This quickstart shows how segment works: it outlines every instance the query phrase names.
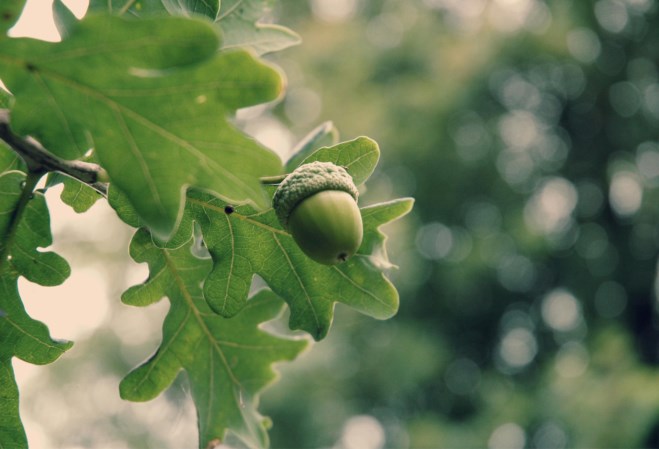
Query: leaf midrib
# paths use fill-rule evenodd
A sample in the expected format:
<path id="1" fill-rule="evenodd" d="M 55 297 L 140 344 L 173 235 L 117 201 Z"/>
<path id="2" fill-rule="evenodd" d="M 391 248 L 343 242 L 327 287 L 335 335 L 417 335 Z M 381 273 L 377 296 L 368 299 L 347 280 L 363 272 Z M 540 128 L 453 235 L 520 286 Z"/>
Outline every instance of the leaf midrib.
<path id="1" fill-rule="evenodd" d="M 221 360 L 232 382 L 239 388 L 243 388 L 240 382 L 236 377 L 228 363 L 228 361 L 217 340 L 215 340 L 210 330 L 206 324 L 200 312 L 194 303 L 194 301 L 171 257 L 168 250 L 162 249 L 163 254 L 167 265 L 174 279 L 181 294 L 189 309 L 193 314 L 199 326 L 203 331 L 212 347 L 215 349 Z"/>
<path id="2" fill-rule="evenodd" d="M 90 96 L 105 104 L 110 109 L 121 112 L 128 117 L 129 116 L 139 124 L 154 131 L 162 137 L 185 150 L 200 161 L 200 169 L 205 171 L 211 175 L 216 176 L 215 170 L 228 179 L 234 184 L 239 186 L 244 191 L 254 195 L 259 193 L 254 188 L 218 163 L 211 159 L 189 141 L 170 132 L 139 113 L 114 100 L 93 87 L 80 82 L 44 67 L 40 67 L 37 73 L 41 82 L 46 84 L 41 75 L 68 86 L 73 89 Z M 9 58 L 5 55 L 0 54 L 0 59 L 24 70 L 29 63 L 24 60 Z M 58 101 L 50 94 L 52 101 L 57 105 L 57 109 L 60 110 Z M 62 117 L 68 129 L 69 123 L 66 116 Z M 151 171 L 147 177 L 151 178 Z"/>

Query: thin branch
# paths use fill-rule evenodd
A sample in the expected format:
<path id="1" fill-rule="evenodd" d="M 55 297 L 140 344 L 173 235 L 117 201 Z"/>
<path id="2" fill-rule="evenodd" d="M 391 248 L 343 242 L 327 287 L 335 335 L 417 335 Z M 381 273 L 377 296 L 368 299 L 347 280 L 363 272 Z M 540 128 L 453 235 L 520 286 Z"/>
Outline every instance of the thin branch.
<path id="1" fill-rule="evenodd" d="M 10 248 L 14 240 L 18 226 L 28 203 L 32 196 L 37 183 L 43 175 L 43 172 L 39 173 L 37 172 L 29 171 L 24 183 L 22 185 L 22 189 L 20 197 L 12 213 L 7 229 L 0 242 L 0 270 L 8 260 Z"/>
<path id="2" fill-rule="evenodd" d="M 57 171 L 68 175 L 90 186 L 103 195 L 107 195 L 107 185 L 99 180 L 107 176 L 105 170 L 97 164 L 74 160 L 70 161 L 59 158 L 48 151 L 37 141 L 29 137 L 25 138 L 17 135 L 10 129 L 9 110 L 0 110 L 0 138 L 25 160 L 30 172 L 41 174 L 51 171 Z"/>

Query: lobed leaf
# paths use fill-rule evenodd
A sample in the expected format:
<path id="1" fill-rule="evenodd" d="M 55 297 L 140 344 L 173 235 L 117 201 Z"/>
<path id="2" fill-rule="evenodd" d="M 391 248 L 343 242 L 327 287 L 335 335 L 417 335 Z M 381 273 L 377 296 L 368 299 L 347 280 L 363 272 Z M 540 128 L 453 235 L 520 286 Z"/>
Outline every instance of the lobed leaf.
<path id="1" fill-rule="evenodd" d="M 293 360 L 306 346 L 308 341 L 284 339 L 260 330 L 258 325 L 277 316 L 281 311 L 283 303 L 270 291 L 262 291 L 250 300 L 243 313 L 232 319 L 225 319 L 213 313 L 204 300 L 200 286 L 211 267 L 210 260 L 196 258 L 190 251 L 191 242 L 177 249 L 164 249 L 155 246 L 147 231 L 139 230 L 131 243 L 131 256 L 138 262 L 148 262 L 150 271 L 149 280 L 126 291 L 121 299 L 127 304 L 145 306 L 155 302 L 164 296 L 169 298 L 171 307 L 163 325 L 163 339 L 159 349 L 149 360 L 126 376 L 120 387 L 122 398 L 135 401 L 145 401 L 154 398 L 170 385 L 180 370 L 185 370 L 188 376 L 194 401 L 198 411 L 199 447 L 207 447 L 210 442 L 222 442 L 228 429 L 253 445 L 264 448 L 268 443 L 263 417 L 257 411 L 259 392 L 275 379 L 272 363 L 283 360 Z"/>
<path id="2" fill-rule="evenodd" d="M 1 86 L 0 87 L 0 109 L 10 109 L 13 103 L 13 96 Z"/>
<path id="3" fill-rule="evenodd" d="M 0 4 L 0 39 L 6 38 L 6 33 L 16 22 L 20 16 L 25 4 L 25 0 L 3 0 Z"/>
<path id="4" fill-rule="evenodd" d="M 192 185 L 215 192 L 234 201 L 246 201 L 263 207 L 267 202 L 258 177 L 279 173 L 282 165 L 277 156 L 238 131 L 226 119 L 235 109 L 274 100 L 281 92 L 281 79 L 275 70 L 259 62 L 246 52 L 224 52 L 218 55 L 219 36 L 208 23 L 198 20 L 168 17 L 158 19 L 128 20 L 110 16 L 91 16 L 79 21 L 65 41 L 53 43 L 24 39 L 0 40 L 0 75 L 15 96 L 11 125 L 18 134 L 32 135 L 58 156 L 68 159 L 81 158 L 91 146 L 113 182 L 125 193 L 140 216 L 158 235 L 165 236 L 172 232 L 179 220 L 186 187 Z"/>
<path id="5" fill-rule="evenodd" d="M 61 38 L 67 38 L 74 26 L 77 24 L 78 20 L 71 10 L 64 4 L 62 0 L 54 0 L 52 6 L 53 16 L 55 24 Z"/>
<path id="6" fill-rule="evenodd" d="M 396 202 L 378 207 L 386 210 L 386 213 L 368 215 L 364 223 L 365 234 L 370 236 L 355 256 L 343 264 L 332 266 L 318 264 L 304 255 L 290 235 L 282 229 L 272 209 L 260 212 L 247 205 L 231 206 L 232 213 L 226 214 L 227 203 L 204 192 L 190 191 L 188 197 L 188 214 L 200 226 L 204 241 L 213 259 L 214 266 L 204 285 L 204 296 L 213 310 L 224 316 L 233 316 L 245 306 L 253 275 L 257 274 L 264 279 L 270 288 L 288 303 L 291 311 L 290 329 L 303 329 L 318 340 L 325 337 L 332 322 L 334 303 L 339 302 L 378 319 L 385 319 L 394 315 L 398 308 L 398 295 L 395 288 L 371 260 L 371 251 L 380 234 L 377 228 L 386 222 L 399 217 L 410 209 L 411 201 L 401 200 L 405 207 Z"/>
<path id="7" fill-rule="evenodd" d="M 44 286 L 54 286 L 62 283 L 70 276 L 70 268 L 66 260 L 54 252 L 37 250 L 37 248 L 50 246 L 52 239 L 49 232 L 50 224 L 48 211 L 43 193 L 35 193 L 33 199 L 28 202 L 21 224 L 18 228 L 13 242 L 11 263 L 26 279 Z"/>
<path id="8" fill-rule="evenodd" d="M 12 217 L 17 206 L 21 195 L 22 190 L 21 186 L 25 179 L 25 173 L 15 170 L 5 172 L 0 175 L 0 236 L 5 236 L 11 223 Z M 0 242 L 0 247 L 4 246 L 5 242 Z"/>
<path id="9" fill-rule="evenodd" d="M 246 204 L 231 204 L 210 194 L 194 189 L 189 191 L 186 208 L 179 231 L 170 242 L 160 242 L 160 246 L 174 248 L 192 235 L 193 223 L 197 223 L 203 236 L 203 242 L 211 255 L 214 265 L 204 284 L 204 295 L 213 311 L 229 318 L 239 313 L 246 303 L 253 276 L 257 274 L 264 279 L 270 288 L 288 303 L 291 311 L 290 329 L 303 329 L 319 341 L 326 336 L 332 321 L 334 304 L 340 302 L 378 319 L 385 319 L 394 315 L 398 307 L 398 293 L 382 271 L 392 267 L 384 249 L 385 237 L 378 227 L 408 213 L 414 202 L 410 199 L 402 199 L 362 209 L 364 225 L 364 240 L 355 257 L 343 264 L 332 266 L 318 264 L 304 255 L 292 238 L 280 225 L 273 209 L 259 211 Z M 360 138 L 328 148 L 322 148 L 307 156 L 304 161 L 319 160 L 343 164 L 357 182 L 363 182 L 372 173 L 379 158 L 379 149 L 375 142 L 367 138 Z"/>
<path id="10" fill-rule="evenodd" d="M 320 148 L 333 146 L 338 144 L 339 134 L 337 129 L 331 120 L 323 123 L 311 131 L 301 140 L 293 151 L 291 157 L 285 162 L 285 172 L 291 172 L 300 165 L 302 161 Z"/>
<path id="11" fill-rule="evenodd" d="M 226 37 L 223 44 L 223 49 L 240 48 L 250 48 L 258 55 L 262 55 L 273 52 L 283 50 L 292 46 L 297 45 L 301 42 L 301 37 L 296 33 L 288 28 L 280 25 L 268 24 L 257 24 L 239 18 L 229 17 L 220 22 L 221 27 Z"/>
<path id="12" fill-rule="evenodd" d="M 256 54 L 261 55 L 271 52 L 278 51 L 300 43 L 301 39 L 299 35 L 290 29 L 279 25 L 258 23 L 272 7 L 272 0 L 223 0 L 221 4 L 221 8 L 216 21 L 224 32 L 225 40 L 223 45 L 224 49 L 239 47 L 244 48 L 251 48 Z"/>
<path id="13" fill-rule="evenodd" d="M 25 311 L 20 298 L 17 286 L 18 273 L 5 267 L 0 272 L 0 339 L 1 343 L 0 348 L 0 447 L 15 448 L 27 448 L 26 436 L 19 415 L 19 395 L 14 377 L 11 359 L 15 356 L 29 363 L 41 365 L 53 362 L 72 346 L 71 342 L 55 341 L 51 339 L 47 328 L 44 324 L 29 317 Z"/>
<path id="14" fill-rule="evenodd" d="M 200 15 L 215 20 L 218 14 L 220 7 L 220 0 L 161 0 L 163 5 L 170 14 L 187 16 Z"/>
<path id="15" fill-rule="evenodd" d="M 0 141 L 0 173 L 4 174 L 6 172 L 17 170 L 25 172 L 26 169 L 25 164 L 21 157 L 7 147 L 4 142 Z"/>
<path id="16" fill-rule="evenodd" d="M 90 0 L 88 9 L 88 13 L 107 13 L 137 17 L 153 15 L 164 15 L 168 13 L 163 4 L 162 0 L 137 0 L 133 1 L 123 0 Z"/>
<path id="17" fill-rule="evenodd" d="M 19 274 L 43 285 L 54 285 L 63 282 L 69 273 L 68 264 L 59 256 L 51 252 L 42 252 L 37 249 L 51 244 L 48 212 L 43 195 L 37 193 L 27 202 L 21 220 L 16 227 L 13 223 L 22 200 L 22 191 L 26 176 L 23 171 L 11 170 L 0 175 L 0 231 L 2 252 L 8 258 L 0 262 L 0 343 L 0 417 L 0 447 L 27 448 L 27 442 L 19 414 L 19 395 L 13 373 L 12 358 L 17 357 L 32 364 L 44 364 L 53 362 L 64 352 L 71 347 L 72 343 L 52 341 L 45 325 L 29 317 L 22 304 L 17 285 Z"/>
<path id="18" fill-rule="evenodd" d="M 63 189 L 60 198 L 63 202 L 69 206 L 77 213 L 83 213 L 90 209 L 98 200 L 102 198 L 102 195 L 88 185 L 76 179 L 64 174 L 57 172 L 52 172 L 48 177 L 48 187 L 62 183 Z"/>
<path id="19" fill-rule="evenodd" d="M 59 285 L 70 275 L 70 268 L 67 262 L 60 256 L 53 252 L 39 251 L 38 248 L 48 247 L 52 242 L 48 209 L 43 194 L 39 192 L 35 192 L 27 203 L 19 225 L 14 232 L 8 252 L 9 262 L 18 272 L 30 281 L 46 286 Z M 2 195 L 0 199 L 0 234 L 3 238 L 0 247 L 4 247 L 9 241 L 6 236 L 21 195 L 23 185 L 26 178 L 25 173 L 18 171 L 9 171 L 0 175 L 0 191 Z"/>
<path id="20" fill-rule="evenodd" d="M 329 147 L 323 147 L 318 149 L 303 159 L 300 165 L 316 161 L 331 162 L 336 165 L 344 167 L 352 177 L 355 184 L 360 185 L 366 181 L 372 174 L 379 160 L 380 152 L 377 143 L 368 137 L 360 137 L 353 140 L 345 142 Z"/>

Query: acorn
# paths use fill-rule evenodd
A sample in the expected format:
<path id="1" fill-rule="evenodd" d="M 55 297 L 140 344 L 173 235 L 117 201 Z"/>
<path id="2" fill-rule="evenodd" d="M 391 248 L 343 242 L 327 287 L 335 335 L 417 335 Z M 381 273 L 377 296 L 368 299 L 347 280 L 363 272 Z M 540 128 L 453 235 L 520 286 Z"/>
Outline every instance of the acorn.
<path id="1" fill-rule="evenodd" d="M 298 167 L 281 182 L 273 197 L 273 207 L 282 226 L 290 233 L 301 250 L 314 261 L 327 265 L 334 265 L 345 261 L 356 253 L 361 244 L 363 236 L 363 225 L 360 211 L 357 205 L 358 191 L 351 177 L 345 169 L 332 163 L 315 161 Z"/>

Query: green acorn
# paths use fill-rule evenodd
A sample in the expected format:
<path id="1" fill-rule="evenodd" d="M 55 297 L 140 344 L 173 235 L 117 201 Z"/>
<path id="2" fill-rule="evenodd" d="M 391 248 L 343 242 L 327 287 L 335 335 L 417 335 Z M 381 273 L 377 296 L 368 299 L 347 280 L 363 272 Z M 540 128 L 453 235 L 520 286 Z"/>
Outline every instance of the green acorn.
<path id="1" fill-rule="evenodd" d="M 357 205 L 358 191 L 351 177 L 345 169 L 329 162 L 317 161 L 302 165 L 289 174 L 279 186 L 273 197 L 273 206 L 280 222 L 285 229 L 290 232 L 298 245 L 306 255 L 317 262 L 328 265 L 333 265 L 343 262 L 356 253 L 361 244 L 363 236 L 363 225 L 360 211 Z"/>

